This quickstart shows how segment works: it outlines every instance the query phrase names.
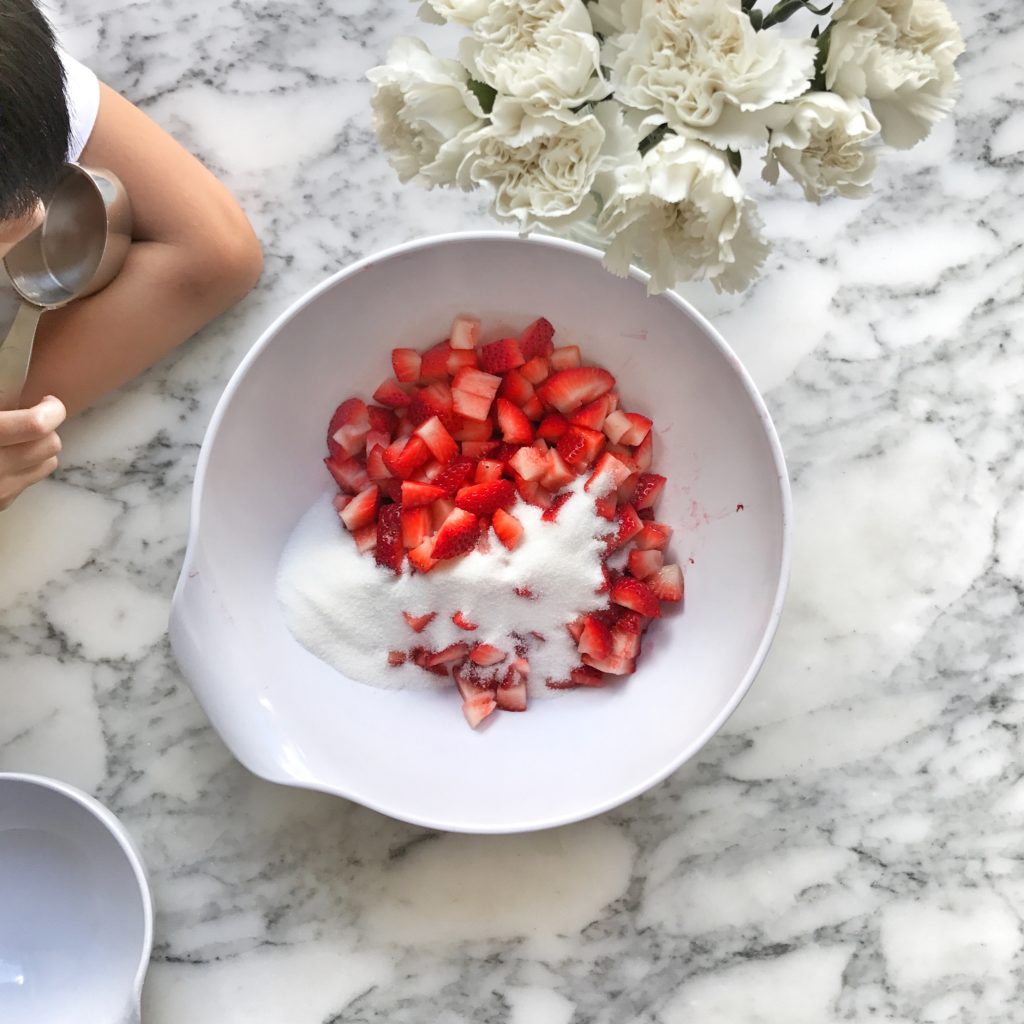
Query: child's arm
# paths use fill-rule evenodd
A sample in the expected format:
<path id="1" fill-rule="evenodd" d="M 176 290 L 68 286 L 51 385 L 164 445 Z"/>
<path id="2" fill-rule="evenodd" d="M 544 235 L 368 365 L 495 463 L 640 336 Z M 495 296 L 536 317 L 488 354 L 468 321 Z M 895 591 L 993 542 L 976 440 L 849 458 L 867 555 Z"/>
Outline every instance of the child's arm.
<path id="1" fill-rule="evenodd" d="M 64 406 L 54 398 L 48 397 L 34 407 L 11 411 L 0 411 L 0 512 L 8 507 L 23 490 L 54 472 L 57 467 L 57 456 L 62 447 L 56 431 L 65 418 Z"/>
<path id="2" fill-rule="evenodd" d="M 82 163 L 110 169 L 121 178 L 130 196 L 133 213 L 133 243 L 120 276 L 99 294 L 43 316 L 22 404 L 32 406 L 45 394 L 59 397 L 71 415 L 142 372 L 251 290 L 263 268 L 260 246 L 242 210 L 220 182 L 149 118 L 110 88 L 101 85 L 101 101 L 96 125 L 81 158 Z"/>

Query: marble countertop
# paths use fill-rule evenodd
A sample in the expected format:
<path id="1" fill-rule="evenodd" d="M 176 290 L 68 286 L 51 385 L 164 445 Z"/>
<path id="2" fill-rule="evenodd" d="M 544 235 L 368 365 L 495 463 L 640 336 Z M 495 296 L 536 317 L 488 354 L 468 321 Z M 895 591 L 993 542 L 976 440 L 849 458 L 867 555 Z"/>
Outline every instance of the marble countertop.
<path id="1" fill-rule="evenodd" d="M 156 944 L 143 1007 L 146 1024 L 325 1024 L 329 1022 L 552 1024 L 829 1024 L 833 1022 L 1005 1022 L 1024 1019 L 1024 772 L 1021 767 L 1024 573 L 1024 113 L 1024 28 L 1014 6 L 994 0 L 952 0 L 968 41 L 959 111 L 915 152 L 886 155 L 873 199 L 811 207 L 786 187 L 762 207 L 776 246 L 764 280 L 743 298 L 722 298 L 701 287 L 685 291 L 722 328 L 765 392 L 789 458 L 798 524 L 791 594 L 776 644 L 757 684 L 724 731 L 670 780 L 615 812 L 555 832 L 507 838 L 433 834 L 329 797 L 261 783 L 231 759 L 176 670 L 165 635 L 170 597 L 183 553 L 191 478 L 207 419 L 232 369 L 270 318 L 331 271 L 360 256 L 420 234 L 490 225 L 477 197 L 402 189 L 373 143 L 364 75 L 398 31 L 419 31 L 407 0 L 255 0 L 221 5 L 202 0 L 59 0 L 54 7 L 68 47 L 199 154 L 236 189 L 265 243 L 267 270 L 257 293 L 142 380 L 66 428 L 62 471 L 24 497 L 0 521 L 0 769 L 52 774 L 94 793 L 122 816 L 143 847 L 156 895 Z"/>

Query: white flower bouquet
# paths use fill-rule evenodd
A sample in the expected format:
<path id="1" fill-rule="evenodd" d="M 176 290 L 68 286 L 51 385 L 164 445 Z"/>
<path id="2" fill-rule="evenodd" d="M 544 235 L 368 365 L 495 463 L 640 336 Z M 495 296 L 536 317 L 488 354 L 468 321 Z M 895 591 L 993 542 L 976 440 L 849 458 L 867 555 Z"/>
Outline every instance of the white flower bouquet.
<path id="1" fill-rule="evenodd" d="M 370 70 L 377 135 L 401 181 L 470 190 L 487 183 L 493 191 L 492 213 L 526 233 L 537 227 L 594 241 L 604 249 L 607 269 L 623 276 L 632 262 L 650 273 L 650 292 L 664 291 L 680 281 L 709 280 L 720 290 L 741 291 L 756 277 L 768 251 L 756 205 L 739 180 L 745 151 L 760 151 L 765 181 L 777 183 L 783 171 L 800 185 L 807 199 L 817 202 L 830 195 L 858 197 L 868 193 L 881 144 L 904 149 L 918 143 L 952 107 L 962 36 L 943 0 L 843 0 L 836 9 L 802 0 L 779 0 L 767 11 L 752 0 L 426 0 L 419 12 L 425 20 L 463 26 L 457 61 L 434 56 L 418 38 L 397 38 L 385 64 Z M 798 36 L 795 27 L 811 21 L 814 28 Z"/>

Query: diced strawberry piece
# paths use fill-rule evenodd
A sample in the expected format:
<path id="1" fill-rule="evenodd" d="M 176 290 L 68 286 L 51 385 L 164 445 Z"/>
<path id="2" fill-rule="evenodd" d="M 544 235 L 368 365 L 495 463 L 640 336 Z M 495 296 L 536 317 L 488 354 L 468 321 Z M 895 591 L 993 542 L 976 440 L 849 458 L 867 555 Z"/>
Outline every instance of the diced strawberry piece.
<path id="1" fill-rule="evenodd" d="M 498 396 L 507 399 L 520 407 L 531 398 L 535 397 L 535 390 L 533 386 L 518 370 L 512 369 L 505 374 L 498 392 Z"/>
<path id="2" fill-rule="evenodd" d="M 408 416 L 404 416 L 399 419 L 397 428 L 393 435 L 393 439 L 404 438 L 408 438 L 413 432 L 414 428 L 414 424 Z M 404 413 L 406 410 L 399 410 Z M 384 445 L 385 449 L 388 446 Z"/>
<path id="3" fill-rule="evenodd" d="M 634 461 L 638 471 L 643 472 L 649 470 L 653 460 L 653 431 L 650 431 L 640 444 L 635 447 L 634 454 Z"/>
<path id="4" fill-rule="evenodd" d="M 435 538 L 432 556 L 436 561 L 451 558 L 465 553 L 473 548 L 479 535 L 479 525 L 476 515 L 457 507 L 446 517 Z"/>
<path id="5" fill-rule="evenodd" d="M 636 536 L 634 542 L 635 547 L 642 550 L 651 549 L 665 549 L 672 535 L 672 528 L 666 524 L 655 522 L 642 522 L 642 527 Z"/>
<path id="6" fill-rule="evenodd" d="M 447 362 L 452 350 L 450 344 L 446 341 L 437 344 L 423 353 L 421 359 L 420 376 L 423 380 L 438 378 L 444 379 L 448 376 L 447 367 Z"/>
<path id="7" fill-rule="evenodd" d="M 539 422 L 544 418 L 546 410 L 544 405 L 539 396 L 535 395 L 520 406 L 523 412 L 531 422 Z"/>
<path id="8" fill-rule="evenodd" d="M 392 435 L 388 432 L 371 429 L 366 436 L 365 441 L 365 451 L 368 455 L 377 447 L 385 450 L 392 442 Z"/>
<path id="9" fill-rule="evenodd" d="M 550 493 L 540 485 L 539 481 L 529 481 L 517 476 L 515 483 L 518 493 L 525 502 L 541 509 L 545 509 L 550 505 L 551 497 Z"/>
<path id="10" fill-rule="evenodd" d="M 401 504 L 401 482 L 398 478 L 392 477 L 388 477 L 376 482 L 380 490 L 381 500 L 387 499 L 397 504 Z"/>
<path id="11" fill-rule="evenodd" d="M 638 445 L 647 437 L 651 430 L 652 422 L 649 418 L 633 413 L 624 414 L 630 425 L 626 432 L 620 439 L 623 444 Z"/>
<path id="12" fill-rule="evenodd" d="M 582 656 L 585 664 L 599 671 L 614 675 L 629 675 L 635 670 L 635 659 L 625 658 L 611 653 L 607 657 L 598 659 L 588 655 Z"/>
<path id="13" fill-rule="evenodd" d="M 584 489 L 602 497 L 612 494 L 630 475 L 630 469 L 613 455 L 605 452 L 600 457 L 595 466 L 594 471 L 586 483 Z"/>
<path id="14" fill-rule="evenodd" d="M 355 494 L 367 487 L 370 481 L 364 466 L 354 458 L 346 458 L 342 460 L 338 460 L 332 457 L 326 457 L 324 462 L 338 486 L 350 494 Z"/>
<path id="15" fill-rule="evenodd" d="M 499 377 L 471 368 L 462 368 L 452 382 L 453 407 L 456 412 L 470 419 L 482 421 L 487 418 L 494 397 L 501 382 Z"/>
<path id="16" fill-rule="evenodd" d="M 337 407 L 328 426 L 327 439 L 328 450 L 331 457 L 342 461 L 342 455 L 352 456 L 364 448 L 364 440 L 370 428 L 367 406 L 363 401 L 357 398 L 350 398 Z"/>
<path id="17" fill-rule="evenodd" d="M 553 343 L 554 329 L 552 324 L 546 319 L 542 317 L 529 324 L 523 331 L 520 337 L 520 348 L 525 358 L 529 359 L 548 356 L 554 348 Z"/>
<path id="18" fill-rule="evenodd" d="M 601 432 L 577 425 L 571 425 L 564 435 L 557 442 L 557 450 L 565 462 L 573 466 L 584 467 L 591 465 L 600 453 L 605 441 L 605 437 Z"/>
<path id="19" fill-rule="evenodd" d="M 478 643 L 471 651 L 469 657 L 470 661 L 479 666 L 488 667 L 503 662 L 507 657 L 507 653 L 489 644 L 483 643 Z"/>
<path id="20" fill-rule="evenodd" d="M 616 580 L 611 587 L 610 597 L 613 602 L 650 618 L 660 617 L 660 608 L 659 599 L 645 582 L 628 576 L 623 576 Z"/>
<path id="21" fill-rule="evenodd" d="M 542 486 L 553 492 L 557 492 L 570 483 L 575 479 L 575 474 L 566 464 L 556 449 L 551 449 L 547 454 L 548 468 L 541 480 Z"/>
<path id="22" fill-rule="evenodd" d="M 432 483 L 441 472 L 445 465 L 436 459 L 431 459 L 421 467 L 418 473 L 422 478 L 422 482 Z"/>
<path id="23" fill-rule="evenodd" d="M 510 459 L 514 456 L 521 446 L 504 443 L 499 443 L 491 452 L 489 458 L 507 465 Z"/>
<path id="24" fill-rule="evenodd" d="M 409 348 L 394 348 L 392 352 L 392 365 L 395 377 L 399 382 L 406 383 L 416 382 L 419 378 L 421 363 L 421 356 L 417 350 Z"/>
<path id="25" fill-rule="evenodd" d="M 456 375 L 461 368 L 468 367 L 476 367 L 478 363 L 477 353 L 475 349 L 465 349 L 457 350 L 453 348 L 450 352 L 446 364 L 446 369 L 448 374 L 452 376 Z"/>
<path id="26" fill-rule="evenodd" d="M 469 649 L 467 644 L 463 642 L 456 642 L 441 650 L 430 654 L 426 660 L 427 665 L 431 666 L 443 664 L 450 664 L 464 659 L 467 654 Z"/>
<path id="27" fill-rule="evenodd" d="M 451 432 L 454 439 L 460 442 L 474 441 L 481 442 L 491 441 L 494 430 L 494 424 L 490 417 L 486 417 L 480 421 L 455 414 Z M 470 401 L 476 400 L 477 396 L 470 396 Z"/>
<path id="28" fill-rule="evenodd" d="M 407 550 L 418 547 L 430 535 L 431 527 L 431 518 L 429 510 L 423 506 L 413 508 L 402 508 L 401 518 L 402 534 L 402 545 Z"/>
<path id="29" fill-rule="evenodd" d="M 639 474 L 634 473 L 630 473 L 622 482 L 618 487 L 616 493 L 619 501 L 633 503 L 634 495 L 636 491 L 639 478 Z"/>
<path id="30" fill-rule="evenodd" d="M 436 500 L 445 496 L 445 490 L 433 484 L 404 480 L 401 484 L 401 503 L 403 507 L 410 509 L 428 505 Z"/>
<path id="31" fill-rule="evenodd" d="M 587 665 L 583 665 L 573 669 L 571 672 L 571 679 L 574 684 L 578 686 L 593 687 L 602 687 L 606 684 L 603 675 L 595 669 Z"/>
<path id="32" fill-rule="evenodd" d="M 596 430 L 601 430 L 609 409 L 610 404 L 607 394 L 583 406 L 570 416 L 570 422 Z"/>
<path id="33" fill-rule="evenodd" d="M 547 405 L 556 409 L 564 415 L 571 413 L 587 403 L 601 397 L 614 386 L 615 381 L 611 374 L 602 368 L 593 366 L 587 366 L 560 370 L 549 377 L 537 387 L 537 394 Z"/>
<path id="34" fill-rule="evenodd" d="M 523 377 L 530 383 L 535 386 L 540 383 L 550 375 L 550 366 L 548 360 L 540 355 L 529 359 L 519 370 Z M 522 350 L 522 340 L 520 346 Z"/>
<path id="35" fill-rule="evenodd" d="M 432 557 L 433 543 L 433 539 L 428 537 L 415 547 L 408 550 L 408 557 L 410 562 L 418 572 L 426 574 L 436 565 L 437 560 Z"/>
<path id="36" fill-rule="evenodd" d="M 606 395 L 609 404 L 608 409 L 609 413 L 620 408 L 620 399 L 618 393 L 613 390 Z"/>
<path id="37" fill-rule="evenodd" d="M 611 632 L 612 646 L 611 654 L 629 660 L 635 659 L 639 656 L 641 649 L 641 633 L 623 627 L 621 623 L 616 623 Z"/>
<path id="38" fill-rule="evenodd" d="M 539 481 L 549 469 L 547 454 L 543 454 L 533 447 L 522 447 L 509 460 L 509 464 L 524 481 Z"/>
<path id="39" fill-rule="evenodd" d="M 346 527 L 353 532 L 373 522 L 376 516 L 379 498 L 379 489 L 377 485 L 371 485 L 354 497 L 350 503 L 339 514 Z"/>
<path id="40" fill-rule="evenodd" d="M 595 499 L 595 510 L 599 516 L 609 521 L 614 521 L 617 517 L 617 502 L 614 494 L 607 496 Z"/>
<path id="41" fill-rule="evenodd" d="M 480 531 L 475 548 L 479 552 L 485 554 L 489 552 L 491 548 L 491 543 L 489 533 L 491 524 L 489 516 L 480 516 L 479 521 Z"/>
<path id="42" fill-rule="evenodd" d="M 569 428 L 569 421 L 558 413 L 550 413 L 543 418 L 537 428 L 537 436 L 548 441 L 556 441 L 564 435 Z"/>
<path id="43" fill-rule="evenodd" d="M 491 459 L 482 458 L 476 467 L 474 479 L 476 483 L 485 483 L 501 479 L 505 465 L 500 461 Z"/>
<path id="44" fill-rule="evenodd" d="M 498 705 L 489 690 L 483 692 L 465 701 L 462 706 L 464 715 L 469 725 L 473 728 L 477 728 L 483 720 L 493 712 Z"/>
<path id="45" fill-rule="evenodd" d="M 412 400 L 409 394 L 393 379 L 388 379 L 382 382 L 373 395 L 374 400 L 382 405 L 394 408 L 405 407 L 409 406 Z"/>
<path id="46" fill-rule="evenodd" d="M 459 315 L 454 318 L 451 326 L 449 342 L 452 348 L 458 350 L 465 350 L 474 348 L 477 343 L 480 333 L 481 323 L 478 318 L 466 315 Z"/>
<path id="47" fill-rule="evenodd" d="M 462 455 L 469 457 L 475 460 L 480 459 L 492 455 L 500 443 L 491 439 L 491 441 L 463 441 L 460 447 Z"/>
<path id="48" fill-rule="evenodd" d="M 396 441 L 383 452 L 383 460 L 386 467 L 397 477 L 404 479 L 411 477 L 415 470 L 427 462 L 430 457 L 430 450 L 422 439 L 414 435 L 406 440 L 400 439 Z"/>
<path id="49" fill-rule="evenodd" d="M 357 551 L 362 554 L 374 549 L 377 541 L 377 528 L 376 523 L 372 522 L 353 531 L 352 535 L 356 545 Z"/>
<path id="50" fill-rule="evenodd" d="M 495 402 L 498 426 L 501 431 L 503 440 L 507 443 L 514 444 L 531 444 L 534 439 L 534 433 L 530 421 L 520 408 L 507 399 L 499 398 Z"/>
<path id="51" fill-rule="evenodd" d="M 459 628 L 466 631 L 474 631 L 478 628 L 478 624 L 472 622 L 465 617 L 461 611 L 456 611 L 452 616 L 453 623 Z"/>
<path id="52" fill-rule="evenodd" d="M 404 664 L 407 660 L 407 656 L 405 652 L 392 650 L 388 652 L 388 665 L 397 667 Z"/>
<path id="53" fill-rule="evenodd" d="M 352 496 L 347 494 L 337 493 L 332 499 L 332 504 L 336 511 L 340 513 L 350 502 L 352 500 Z"/>
<path id="54" fill-rule="evenodd" d="M 457 689 L 465 702 L 481 695 L 493 698 L 493 691 L 496 687 L 497 679 L 492 675 L 484 676 L 475 669 L 473 664 L 463 663 L 454 667 L 452 673 Z"/>
<path id="55" fill-rule="evenodd" d="M 419 425 L 415 431 L 415 435 L 421 438 L 434 457 L 443 464 L 458 454 L 458 446 L 438 416 L 434 415 Z"/>
<path id="56" fill-rule="evenodd" d="M 578 346 L 573 345 L 553 349 L 549 356 L 549 361 L 553 371 L 558 371 L 580 367 L 581 363 L 581 354 Z"/>
<path id="57" fill-rule="evenodd" d="M 380 406 L 369 405 L 367 411 L 370 431 L 388 434 L 390 441 L 398 427 L 398 418 L 393 410 Z"/>
<path id="58" fill-rule="evenodd" d="M 653 510 L 649 508 L 636 510 L 640 520 L 647 522 L 655 520 L 655 514 Z"/>
<path id="59" fill-rule="evenodd" d="M 663 556 L 661 551 L 656 549 L 634 549 L 629 554 L 627 566 L 630 573 L 638 579 L 645 579 L 662 568 L 663 562 Z"/>
<path id="60" fill-rule="evenodd" d="M 409 419 L 416 427 L 436 415 L 450 432 L 454 421 L 452 393 L 448 385 L 440 381 L 435 381 L 414 392 L 409 408 Z"/>
<path id="61" fill-rule="evenodd" d="M 684 592 L 684 580 L 680 565 L 670 564 L 662 567 L 645 581 L 657 598 L 662 601 L 677 602 L 682 600 Z M 646 552 L 652 554 L 656 552 Z"/>
<path id="62" fill-rule="evenodd" d="M 435 618 L 437 613 L 432 611 L 418 616 L 403 611 L 403 616 L 413 631 L 417 633 L 422 632 L 431 621 Z"/>
<path id="63" fill-rule="evenodd" d="M 455 410 L 469 420 L 486 421 L 491 405 L 491 401 L 481 396 L 458 390 L 454 390 L 453 394 Z M 487 432 L 490 433 L 490 425 Z"/>
<path id="64" fill-rule="evenodd" d="M 457 507 L 473 513 L 478 516 L 489 515 L 500 509 L 506 509 L 514 504 L 516 495 L 514 485 L 509 480 L 501 479 L 494 481 L 471 485 L 463 488 L 457 493 L 455 501 Z"/>
<path id="65" fill-rule="evenodd" d="M 377 541 L 375 551 L 375 560 L 377 564 L 399 573 L 404 559 L 404 550 L 402 533 L 401 506 L 394 504 L 388 504 L 379 509 L 377 525 Z"/>
<path id="66" fill-rule="evenodd" d="M 607 415 L 602 428 L 609 440 L 614 443 L 621 443 L 623 436 L 633 427 L 623 411 L 617 410 L 611 412 Z"/>
<path id="67" fill-rule="evenodd" d="M 637 515 L 635 509 L 627 503 L 620 506 L 618 510 L 618 526 L 615 534 L 611 535 L 608 542 L 610 552 L 619 549 L 640 533 L 644 525 Z"/>
<path id="68" fill-rule="evenodd" d="M 666 477 L 658 474 L 643 473 L 639 476 L 632 498 L 632 502 L 637 509 L 648 508 L 652 507 L 667 482 Z"/>
<path id="69" fill-rule="evenodd" d="M 492 523 L 496 535 L 506 549 L 513 550 L 518 544 L 522 537 L 524 529 L 519 519 L 513 515 L 499 508 L 494 512 Z"/>
<path id="70" fill-rule="evenodd" d="M 454 501 L 451 497 L 446 496 L 445 498 L 439 499 L 430 506 L 432 522 L 432 527 L 435 533 L 440 528 L 446 518 L 456 507 Z"/>
<path id="71" fill-rule="evenodd" d="M 526 676 L 517 667 L 523 659 L 517 659 L 506 671 L 505 677 L 499 685 L 495 693 L 494 698 L 500 708 L 507 711 L 527 711 L 527 683 Z"/>
<path id="72" fill-rule="evenodd" d="M 511 338 L 503 338 L 477 348 L 478 366 L 487 373 L 502 374 L 524 364 L 525 360 L 520 348 L 518 340 Z"/>
<path id="73" fill-rule="evenodd" d="M 552 522 L 556 521 L 560 509 L 572 495 L 571 492 L 566 492 L 556 496 L 548 508 L 546 508 L 541 517 L 542 521 Z"/>
<path id="74" fill-rule="evenodd" d="M 592 615 L 587 615 L 583 621 L 583 627 L 577 645 L 581 655 L 589 655 L 599 659 L 607 657 L 612 651 L 612 633 L 608 626 L 600 619 Z"/>

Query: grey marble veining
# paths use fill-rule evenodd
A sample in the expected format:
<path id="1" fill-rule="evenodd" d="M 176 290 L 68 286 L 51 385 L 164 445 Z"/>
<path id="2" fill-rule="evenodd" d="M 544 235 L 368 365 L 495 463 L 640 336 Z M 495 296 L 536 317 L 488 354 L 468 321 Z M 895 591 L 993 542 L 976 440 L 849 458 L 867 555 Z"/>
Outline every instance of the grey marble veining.
<path id="1" fill-rule="evenodd" d="M 765 391 L 789 458 L 798 520 L 792 591 L 777 642 L 761 677 L 723 733 L 672 779 L 617 811 L 552 833 L 508 838 L 435 835 L 328 797 L 262 784 L 236 764 L 206 722 L 175 667 L 164 635 L 170 596 L 183 552 L 190 484 L 205 425 L 226 378 L 266 323 L 303 291 L 346 262 L 414 235 L 488 225 L 479 197 L 401 189 L 372 140 L 364 75 L 399 31 L 422 32 L 405 0 L 256 0 L 215 6 L 201 0 L 63 0 L 54 7 L 68 46 L 202 157 L 240 196 L 266 246 L 267 271 L 256 294 L 138 382 L 67 428 L 62 472 L 24 497 L 0 520 L 0 769 L 51 773 L 92 791 L 127 820 L 149 862 L 158 908 L 155 953 L 144 1005 L 148 1024 L 379 1022 L 456 1024 L 794 1024 L 1024 1021 L 1024 776 L 1020 758 L 1024 689 L 1024 336 L 1024 27 L 1013 4 L 953 0 L 968 41 L 958 113 L 914 152 L 886 155 L 872 199 L 810 207 L 790 187 L 765 196 L 763 210 L 775 247 L 763 281 L 741 298 L 685 291 L 724 331 Z"/>

